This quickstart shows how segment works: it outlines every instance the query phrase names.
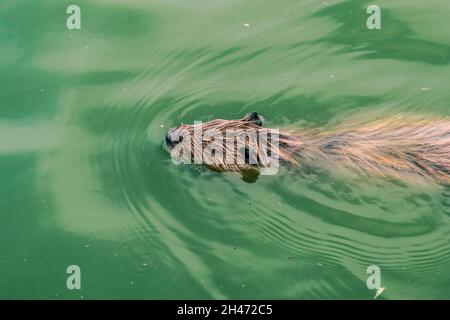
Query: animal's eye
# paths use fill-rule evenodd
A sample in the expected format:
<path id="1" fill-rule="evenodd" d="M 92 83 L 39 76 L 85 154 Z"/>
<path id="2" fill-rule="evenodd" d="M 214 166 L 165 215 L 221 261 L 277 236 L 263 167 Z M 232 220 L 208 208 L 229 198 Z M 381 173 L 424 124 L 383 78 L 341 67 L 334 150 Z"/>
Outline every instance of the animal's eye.
<path id="1" fill-rule="evenodd" d="M 183 140 L 183 136 L 180 136 L 178 142 L 179 143 L 181 143 Z"/>

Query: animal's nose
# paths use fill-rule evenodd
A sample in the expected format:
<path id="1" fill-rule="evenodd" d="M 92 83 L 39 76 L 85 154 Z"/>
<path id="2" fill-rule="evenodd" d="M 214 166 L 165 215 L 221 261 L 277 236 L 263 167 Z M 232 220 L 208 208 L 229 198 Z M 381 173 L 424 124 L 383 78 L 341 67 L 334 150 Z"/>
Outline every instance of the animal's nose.
<path id="1" fill-rule="evenodd" d="M 171 128 L 167 131 L 165 138 L 166 143 L 169 148 L 173 148 L 175 146 L 175 142 L 173 140 L 172 135 L 174 130 L 175 129 Z"/>
<path id="2" fill-rule="evenodd" d="M 165 138 L 166 143 L 169 148 L 173 148 L 179 141 L 177 140 L 179 140 L 176 136 L 176 129 L 174 128 L 170 128 L 167 132 Z"/>

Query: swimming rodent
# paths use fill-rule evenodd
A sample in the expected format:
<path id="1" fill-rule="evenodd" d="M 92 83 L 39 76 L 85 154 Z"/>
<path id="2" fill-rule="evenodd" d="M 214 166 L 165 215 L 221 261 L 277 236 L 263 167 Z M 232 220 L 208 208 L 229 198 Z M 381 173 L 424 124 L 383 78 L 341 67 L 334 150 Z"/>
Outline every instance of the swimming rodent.
<path id="1" fill-rule="evenodd" d="M 267 166 L 260 155 L 258 142 L 244 134 L 236 134 L 231 148 L 225 144 L 227 130 L 238 132 L 255 132 L 259 141 L 261 132 L 268 133 L 269 156 L 277 156 L 280 164 L 299 166 L 318 166 L 325 165 L 347 168 L 355 172 L 393 177 L 400 179 L 418 178 L 445 184 L 450 184 L 450 119 L 421 119 L 398 116 L 388 119 L 379 120 L 355 126 L 330 130 L 310 129 L 283 130 L 273 129 L 262 129 L 262 118 L 254 111 L 237 120 L 228 120 L 218 119 L 203 123 L 191 125 L 184 125 L 169 129 L 165 137 L 166 143 L 171 151 L 184 145 L 191 147 L 188 158 L 192 159 L 196 151 L 207 148 L 216 150 L 203 155 L 202 163 L 215 170 L 240 172 L 257 171 Z M 230 164 L 223 161 L 226 153 L 239 148 L 239 139 L 244 146 L 243 157 L 234 157 Z M 203 132 L 212 131 L 216 132 L 216 138 L 203 134 L 197 140 L 192 138 L 197 128 Z M 270 138 L 271 134 L 278 137 L 277 148 L 271 145 Z M 217 150 L 222 151 L 218 158 Z M 217 133 L 221 135 L 217 140 Z"/>

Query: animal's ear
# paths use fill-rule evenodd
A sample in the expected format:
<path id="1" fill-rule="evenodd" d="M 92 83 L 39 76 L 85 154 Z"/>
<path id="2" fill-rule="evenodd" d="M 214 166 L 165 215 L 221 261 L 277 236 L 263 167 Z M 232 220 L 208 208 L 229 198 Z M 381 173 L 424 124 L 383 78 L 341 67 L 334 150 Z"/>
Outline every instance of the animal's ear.
<path id="1" fill-rule="evenodd" d="M 254 112 L 250 112 L 246 114 L 242 120 L 245 121 L 253 122 L 255 124 L 259 126 L 262 126 L 262 117 L 259 116 L 258 113 Z"/>

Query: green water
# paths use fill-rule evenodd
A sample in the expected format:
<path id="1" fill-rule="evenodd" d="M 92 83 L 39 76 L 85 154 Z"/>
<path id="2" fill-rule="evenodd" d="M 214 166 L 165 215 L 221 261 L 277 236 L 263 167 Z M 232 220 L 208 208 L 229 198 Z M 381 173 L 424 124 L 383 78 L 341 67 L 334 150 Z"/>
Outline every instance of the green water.
<path id="1" fill-rule="evenodd" d="M 368 1 L 340 1 L 284 0 L 280 1 L 134 0 L 21 1 L 1 0 L 0 11 L 0 298 L 80 299 L 119 298 L 204 298 L 371 299 L 375 292 L 366 287 L 366 268 L 373 263 L 381 268 L 381 286 L 387 288 L 378 299 L 450 298 L 450 190 L 442 187 L 336 175 L 329 173 L 280 171 L 277 176 L 265 176 L 250 185 L 234 174 L 219 174 L 203 168 L 174 165 L 160 144 L 168 127 L 200 120 L 239 118 L 249 111 L 256 111 L 265 117 L 265 127 L 337 127 L 347 121 L 363 121 L 403 113 L 450 116 L 450 3 L 446 0 L 420 1 L 416 0 L 376 1 L 382 11 L 382 29 L 369 31 L 366 26 Z M 82 30 L 66 29 L 66 7 L 73 2 L 81 7 Z M 81 269 L 81 290 L 66 289 L 66 267 L 77 264 Z"/>

